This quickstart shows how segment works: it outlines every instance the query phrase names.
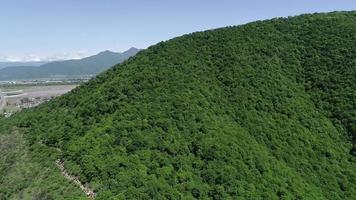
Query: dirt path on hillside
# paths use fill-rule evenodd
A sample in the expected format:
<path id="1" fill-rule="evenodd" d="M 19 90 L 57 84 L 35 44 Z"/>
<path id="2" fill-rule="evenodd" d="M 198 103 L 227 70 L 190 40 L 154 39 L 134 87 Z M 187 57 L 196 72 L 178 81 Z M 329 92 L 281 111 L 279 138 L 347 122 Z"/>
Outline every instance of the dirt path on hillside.
<path id="1" fill-rule="evenodd" d="M 63 176 L 67 179 L 73 182 L 80 187 L 83 192 L 89 197 L 87 198 L 94 199 L 96 197 L 96 193 L 86 184 L 84 186 L 83 182 L 82 184 L 78 178 L 70 174 L 65 168 L 63 162 L 59 158 L 55 163 L 61 171 Z"/>

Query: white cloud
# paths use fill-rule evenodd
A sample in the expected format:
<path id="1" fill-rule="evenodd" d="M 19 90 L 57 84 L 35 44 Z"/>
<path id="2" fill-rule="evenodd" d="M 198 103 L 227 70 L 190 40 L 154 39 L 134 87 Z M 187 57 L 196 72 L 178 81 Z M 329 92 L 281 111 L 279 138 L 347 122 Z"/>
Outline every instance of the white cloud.
<path id="1" fill-rule="evenodd" d="M 42 62 L 61 60 L 76 59 L 80 59 L 86 57 L 90 55 L 87 51 L 78 51 L 76 52 L 57 53 L 55 54 L 45 55 L 25 54 L 27 53 L 22 54 L 4 55 L 0 55 L 0 62 L 39 62 L 44 61 Z"/>

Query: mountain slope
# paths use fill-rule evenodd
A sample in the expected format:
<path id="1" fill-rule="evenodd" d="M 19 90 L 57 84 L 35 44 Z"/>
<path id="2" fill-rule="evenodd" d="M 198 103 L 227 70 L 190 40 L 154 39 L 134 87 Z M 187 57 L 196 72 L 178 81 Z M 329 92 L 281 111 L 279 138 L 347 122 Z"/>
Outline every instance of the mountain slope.
<path id="1" fill-rule="evenodd" d="M 59 173 L 57 169 L 53 168 L 53 163 L 49 158 L 56 155 L 56 151 L 49 151 L 47 155 L 41 150 L 41 146 L 37 148 L 41 153 L 32 150 L 26 145 L 26 141 L 24 140 L 23 135 L 19 134 L 17 130 L 12 130 L 11 134 L 0 134 L 0 199 L 50 199 L 70 199 L 74 197 L 77 199 L 86 199 L 84 194 L 70 183 Z M 58 191 L 56 192 L 50 192 L 48 191 Z"/>
<path id="2" fill-rule="evenodd" d="M 30 61 L 28 62 L 0 62 L 0 69 L 8 67 L 26 66 L 39 66 L 47 63 L 49 62 L 42 61 L 44 62 L 40 61 L 36 62 L 37 61 Z"/>
<path id="3" fill-rule="evenodd" d="M 356 66 L 354 57 L 356 50 L 356 12 L 336 12 L 325 14 L 304 15 L 297 17 L 256 22 L 245 25 L 189 34 L 152 46 L 122 64 L 118 65 L 65 95 L 41 106 L 17 114 L 9 120 L 3 120 L 2 127 L 4 133 L 11 127 L 18 127 L 34 151 L 41 146 L 41 151 L 36 151 L 37 157 L 60 148 L 54 157 L 62 159 L 66 168 L 73 174 L 77 174 L 82 182 L 87 183 L 97 192 L 97 199 L 316 199 L 356 199 L 356 161 L 352 153 L 352 137 L 354 133 L 355 116 Z"/>
<path id="4" fill-rule="evenodd" d="M 29 66 L 21 67 L 8 67 L 0 70 L 0 80 L 18 80 L 27 79 L 48 78 L 52 78 L 58 76 L 66 76 L 71 77 L 87 75 L 94 75 L 104 71 L 114 65 L 122 62 L 130 57 L 135 55 L 140 49 L 132 48 L 122 53 L 117 53 L 109 51 L 105 51 L 93 56 L 87 57 L 82 59 L 74 60 L 60 61 L 52 62 L 36 67 L 27 67 Z"/>

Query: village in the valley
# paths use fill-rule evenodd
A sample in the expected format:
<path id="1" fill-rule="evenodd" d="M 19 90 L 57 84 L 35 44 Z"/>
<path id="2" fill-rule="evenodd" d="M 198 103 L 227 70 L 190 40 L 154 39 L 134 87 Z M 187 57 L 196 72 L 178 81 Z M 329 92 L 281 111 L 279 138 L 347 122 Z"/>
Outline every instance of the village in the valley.
<path id="1" fill-rule="evenodd" d="M 77 86 L 75 85 L 55 85 L 27 86 L 23 86 L 11 87 L 0 87 L 0 115 L 5 117 L 9 117 L 16 112 L 20 111 L 24 109 L 33 107 L 37 106 L 54 98 L 68 92 Z"/>

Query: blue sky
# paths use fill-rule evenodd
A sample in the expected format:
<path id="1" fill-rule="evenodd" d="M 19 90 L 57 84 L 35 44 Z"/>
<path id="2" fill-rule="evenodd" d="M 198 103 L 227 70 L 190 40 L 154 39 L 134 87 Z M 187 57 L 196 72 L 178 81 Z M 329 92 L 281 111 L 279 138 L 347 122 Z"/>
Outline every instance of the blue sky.
<path id="1" fill-rule="evenodd" d="M 187 33 L 202 30 L 241 24 L 261 19 L 290 16 L 304 13 L 333 11 L 338 10 L 356 10 L 356 0 L 242 0 L 125 0 L 5 0 L 0 0 L 0 61 L 9 60 L 37 60 L 75 58 L 91 55 L 104 50 L 123 51 L 133 46 L 139 48 L 145 48 L 158 42 L 165 40 Z"/>

